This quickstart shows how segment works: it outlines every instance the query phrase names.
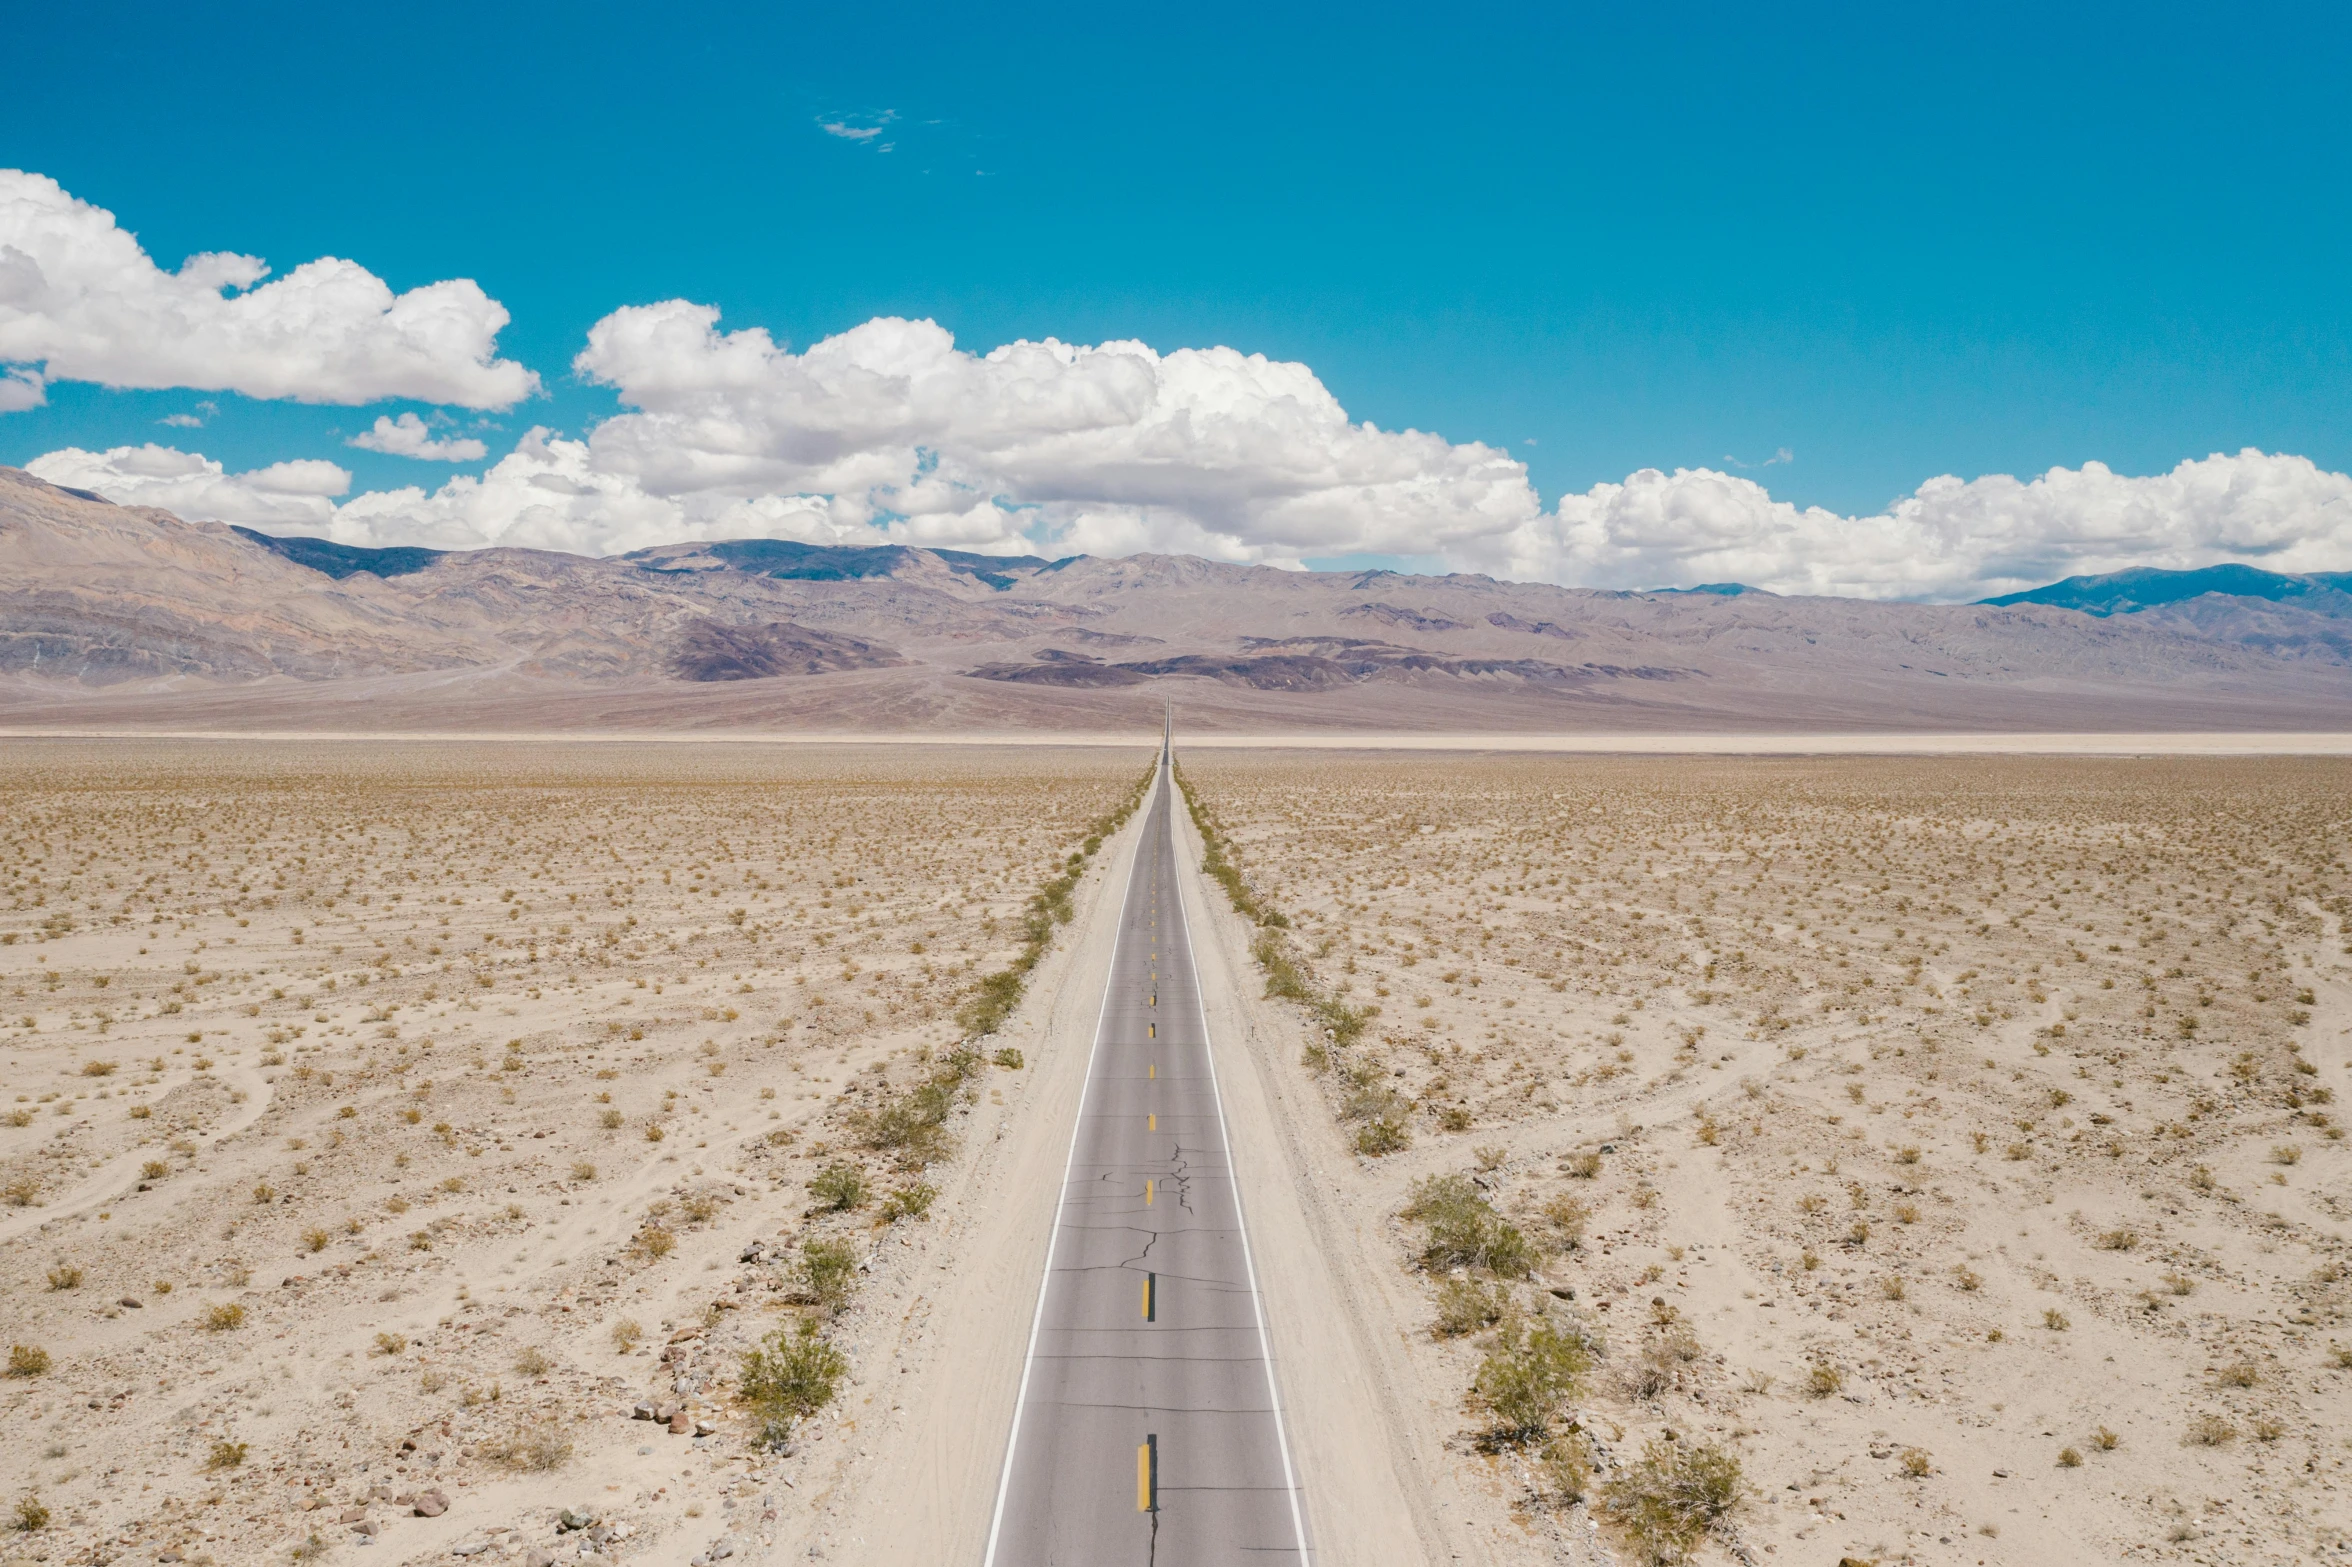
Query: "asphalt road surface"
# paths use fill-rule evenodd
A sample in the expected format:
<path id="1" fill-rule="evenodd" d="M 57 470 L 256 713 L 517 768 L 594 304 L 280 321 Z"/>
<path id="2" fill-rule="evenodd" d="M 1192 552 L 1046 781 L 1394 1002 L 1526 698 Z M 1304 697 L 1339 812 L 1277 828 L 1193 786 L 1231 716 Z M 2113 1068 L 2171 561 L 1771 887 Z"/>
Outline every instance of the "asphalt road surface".
<path id="1" fill-rule="evenodd" d="M 1071 1149 L 988 1544 L 988 1567 L 1306 1563 L 1304 1515 L 1285 1439 L 1268 1344 L 1178 890 L 1174 785 L 1164 756 L 1121 911 L 1117 943 Z"/>

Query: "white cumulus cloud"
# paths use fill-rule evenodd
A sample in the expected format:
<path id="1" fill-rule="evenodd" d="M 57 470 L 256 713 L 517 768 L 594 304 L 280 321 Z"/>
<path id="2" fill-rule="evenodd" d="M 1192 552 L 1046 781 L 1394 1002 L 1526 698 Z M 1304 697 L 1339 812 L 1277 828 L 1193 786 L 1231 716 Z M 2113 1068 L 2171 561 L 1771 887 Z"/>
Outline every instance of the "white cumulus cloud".
<path id="1" fill-rule="evenodd" d="M 1085 346 L 1025 340 L 973 355 L 933 322 L 879 318 L 792 354 L 759 329 L 722 333 L 710 306 L 676 301 L 616 311 L 596 324 L 574 368 L 614 388 L 631 410 L 597 427 L 589 442 L 598 469 L 632 476 L 651 494 L 681 496 L 823 495 L 860 520 L 891 516 L 911 538 L 975 548 L 1046 547 L 1103 552 L 1180 548 L 1227 559 L 1287 561 L 1341 549 L 1427 553 L 1507 530 L 1536 516 L 1539 504 L 1521 463 L 1494 447 L 1354 423 L 1308 367 L 1220 347 L 1160 353 L 1137 341 Z"/>
<path id="2" fill-rule="evenodd" d="M 120 388 L 225 390 L 262 398 L 349 404 L 396 398 L 480 408 L 507 407 L 538 390 L 538 377 L 519 363 L 495 358 L 495 340 L 509 313 L 471 280 L 443 280 L 399 294 L 356 262 L 328 257 L 307 262 L 273 282 L 259 257 L 222 253 L 191 255 L 174 272 L 161 269 L 109 212 L 75 198 L 49 177 L 0 169 L 0 364 L 40 367 L 35 379 L 11 371 L 14 393 L 0 383 L 0 408 L 34 406 L 42 379 L 88 381 Z"/>
<path id="3" fill-rule="evenodd" d="M 27 464 L 27 471 L 53 484 L 94 492 L 120 504 L 157 507 L 189 520 L 218 520 L 270 530 L 322 533 L 337 515 L 333 498 L 349 491 L 351 473 L 328 461 L 302 460 L 281 462 L 256 470 L 230 475 L 218 461 L 152 443 L 95 452 L 73 447 L 50 452 Z"/>
<path id="4" fill-rule="evenodd" d="M 1753 478 L 1706 469 L 1645 470 L 1541 506 L 1520 463 L 1498 448 L 1354 422 L 1308 367 L 1216 347 L 1160 352 L 1140 343 L 1019 342 L 974 355 L 934 323 L 881 318 L 792 353 L 758 330 L 722 332 L 712 308 L 673 302 L 616 311 L 597 324 L 574 368 L 617 391 L 625 410 L 577 440 L 535 427 L 483 474 L 349 497 L 345 470 L 312 460 L 231 475 L 208 457 L 157 446 L 54 452 L 30 465 L 40 476 L 136 504 L 368 545 L 519 546 L 601 555 L 698 538 L 773 537 L 829 544 L 907 543 L 998 553 L 1178 553 L 1276 565 L 1349 552 L 1412 556 L 1518 579 L 1621 589 L 1738 581 L 1784 593 L 1949 600 L 1991 596 L 2078 573 L 2247 561 L 2283 571 L 2352 570 L 2352 479 L 2300 457 L 2245 449 L 2135 478 L 2096 463 L 2029 476 L 1936 477 L 1875 515 L 1851 516 L 1777 499 Z M 425 418 L 384 416 L 352 445 L 413 456 L 469 461 L 486 454 L 478 441 L 436 437 Z"/>
<path id="5" fill-rule="evenodd" d="M 423 420 L 415 412 L 404 412 L 395 419 L 389 416 L 379 416 L 371 429 L 351 438 L 346 444 L 358 449 L 425 460 L 455 462 L 477 461 L 487 455 L 486 443 L 474 438 L 435 438 Z"/>
<path id="6" fill-rule="evenodd" d="M 38 372 L 24 367 L 10 367 L 0 371 L 0 413 L 22 411 L 43 405 L 46 401 L 45 381 Z"/>
<path id="7" fill-rule="evenodd" d="M 1555 510 L 1463 555 L 1507 575 L 1621 589 L 1733 580 L 1779 592 L 1884 598 L 1973 599 L 2040 585 L 2061 577 L 2139 567 L 2186 569 L 2237 560 L 2284 572 L 2352 569 L 2352 477 L 2323 470 L 2307 458 L 2249 450 L 2182 462 L 2167 473 L 2133 478 L 2095 462 L 2022 480 L 2006 475 L 1933 478 L 1880 514 L 1856 517 L 1776 500 L 1752 480 L 1709 470 L 1646 471 L 1563 498 Z"/>

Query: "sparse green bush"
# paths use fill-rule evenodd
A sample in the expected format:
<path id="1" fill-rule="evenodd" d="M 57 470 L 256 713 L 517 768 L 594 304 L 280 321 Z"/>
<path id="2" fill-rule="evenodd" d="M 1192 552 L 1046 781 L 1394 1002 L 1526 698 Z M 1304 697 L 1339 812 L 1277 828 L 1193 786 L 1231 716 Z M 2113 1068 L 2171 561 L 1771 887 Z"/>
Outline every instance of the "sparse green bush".
<path id="1" fill-rule="evenodd" d="M 1412 1188 L 1411 1200 L 1400 1216 L 1424 1225 L 1426 1233 L 1422 1256 L 1423 1265 L 1434 1268 L 1470 1267 L 1508 1278 L 1524 1277 L 1533 1269 L 1534 1251 L 1521 1232 L 1499 1216 L 1469 1179 L 1456 1174 L 1424 1178 Z"/>
<path id="2" fill-rule="evenodd" d="M 1435 1330 L 1438 1337 L 1458 1337 L 1480 1331 L 1502 1320 L 1511 1305 L 1506 1287 L 1470 1279 L 1444 1279 L 1437 1286 Z"/>
<path id="3" fill-rule="evenodd" d="M 206 1459 L 205 1468 L 210 1471 L 217 1471 L 238 1468 L 244 1463 L 248 1453 L 248 1444 L 218 1438 L 212 1444 Z"/>
<path id="4" fill-rule="evenodd" d="M 848 1241 L 814 1240 L 804 1245 L 795 1272 L 799 1292 L 803 1298 L 835 1315 L 847 1306 L 858 1267 L 858 1259 L 854 1248 Z"/>
<path id="5" fill-rule="evenodd" d="M 1602 1487 L 1602 1508 L 1659 1564 L 1685 1561 L 1704 1536 L 1738 1507 L 1746 1491 L 1738 1457 L 1720 1445 L 1655 1438 L 1646 1443 L 1641 1456 Z"/>
<path id="6" fill-rule="evenodd" d="M 28 1493 L 16 1504 L 11 1521 L 14 1528 L 21 1532 L 31 1533 L 44 1529 L 50 1521 L 50 1511 L 38 1498 L 37 1494 Z"/>
<path id="7" fill-rule="evenodd" d="M 1355 1151 L 1368 1157 L 1381 1157 L 1401 1151 L 1411 1144 L 1410 1128 L 1401 1114 L 1387 1113 L 1368 1120 L 1359 1126 L 1352 1140 Z"/>
<path id="8" fill-rule="evenodd" d="M 1537 1470 L 1546 1486 L 1563 1504 L 1585 1501 L 1590 1496 L 1592 1469 L 1589 1442 L 1581 1431 L 1572 1430 L 1557 1435 L 1547 1441 L 1537 1455 Z"/>
<path id="9" fill-rule="evenodd" d="M 241 1303 L 227 1302 L 206 1307 L 202 1319 L 205 1327 L 212 1332 L 228 1331 L 241 1328 L 246 1321 L 246 1309 Z"/>
<path id="10" fill-rule="evenodd" d="M 1593 1360 L 1591 1349 L 1579 1335 L 1563 1332 L 1548 1323 L 1526 1329 L 1516 1318 L 1505 1318 L 1495 1347 L 1481 1363 L 1473 1385 L 1477 1397 L 1494 1418 L 1489 1436 L 1500 1442 L 1523 1442 L 1548 1436 L 1549 1422 L 1561 1403 L 1575 1392 Z"/>
<path id="11" fill-rule="evenodd" d="M 807 1183 L 808 1190 L 825 1211 L 848 1211 L 864 1206 L 870 1199 L 870 1189 L 864 1171 L 855 1164 L 837 1163 L 825 1169 Z"/>
<path id="12" fill-rule="evenodd" d="M 895 1223 L 902 1219 L 924 1219 L 938 1194 L 937 1189 L 926 1182 L 915 1181 L 894 1189 L 885 1199 L 880 1212 L 884 1222 Z"/>
<path id="13" fill-rule="evenodd" d="M 49 1353 L 41 1347 L 18 1343 L 11 1346 L 8 1359 L 7 1374 L 14 1377 L 29 1377 L 45 1374 L 51 1367 L 52 1362 Z"/>
<path id="14" fill-rule="evenodd" d="M 822 1338 L 814 1324 L 803 1322 L 796 1336 L 781 1327 L 744 1356 L 738 1390 L 743 1403 L 762 1421 L 761 1443 L 775 1447 L 788 1440 L 794 1423 L 818 1412 L 833 1400 L 840 1380 L 848 1372 L 846 1358 Z"/>

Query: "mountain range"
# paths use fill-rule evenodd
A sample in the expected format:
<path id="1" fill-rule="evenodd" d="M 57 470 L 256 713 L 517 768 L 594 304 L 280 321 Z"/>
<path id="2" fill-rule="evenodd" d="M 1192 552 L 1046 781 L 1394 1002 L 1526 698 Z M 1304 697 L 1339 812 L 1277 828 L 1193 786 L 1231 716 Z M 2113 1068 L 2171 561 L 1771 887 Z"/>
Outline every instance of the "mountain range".
<path id="1" fill-rule="evenodd" d="M 602 559 L 529 549 L 366 549 L 122 507 L 0 467 L 0 728 L 109 730 L 1051 732 L 1153 728 L 1165 700 L 1195 729 L 1236 731 L 1655 732 L 2054 729 L 2338 729 L 2352 720 L 2352 577 L 2282 577 L 2245 567 L 2074 579 L 1981 605 L 1930 605 L 1776 595 L 1729 584 L 1643 594 L 1385 571 L 1306 572 L 1159 555 L 1048 560 L 896 546 L 837 548 L 761 539 L 675 544 Z"/>

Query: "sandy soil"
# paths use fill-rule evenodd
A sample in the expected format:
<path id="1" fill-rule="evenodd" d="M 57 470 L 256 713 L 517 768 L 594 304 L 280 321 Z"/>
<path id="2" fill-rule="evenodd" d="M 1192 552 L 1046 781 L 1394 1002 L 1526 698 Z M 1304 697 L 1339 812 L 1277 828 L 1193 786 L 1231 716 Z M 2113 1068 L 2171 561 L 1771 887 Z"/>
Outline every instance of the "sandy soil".
<path id="1" fill-rule="evenodd" d="M 1194 753 L 1187 768 L 1315 982 L 1380 1010 L 1356 1046 L 1319 1052 L 1299 1007 L 1262 998 L 1252 928 L 1205 879 L 1187 893 L 1297 1456 L 1326 1560 L 1638 1561 L 1607 1489 L 1662 1433 L 1739 1456 L 1745 1499 L 1699 1550 L 1708 1559 L 1899 1562 L 2303 1561 L 2347 1542 L 2352 1171 L 2333 1100 L 2352 1064 L 2346 773 L 2324 758 L 1604 758 L 1245 750 Z M 0 754 L 0 1284 L 9 1340 L 48 1361 L 0 1380 L 0 1502 L 48 1511 L 0 1559 L 282 1561 L 311 1543 L 403 1561 L 461 1557 L 904 1561 L 972 1559 L 987 1517 L 1133 831 L 1104 846 L 1002 1037 L 1026 1060 L 973 1079 L 927 1167 L 875 1146 L 860 1119 L 932 1070 L 977 979 L 1009 958 L 1025 900 L 1142 768 L 1116 748 L 42 741 Z M 1583 1333 L 1602 1353 L 1556 1424 L 1596 1466 L 1576 1500 L 1470 1391 L 1496 1330 L 1462 1313 L 1465 1298 Z M 841 1397 L 774 1453 L 730 1394 L 746 1347 L 806 1319 L 847 1357 Z M 1460 1174 L 1537 1249 L 1529 1279 L 1426 1264 L 1427 1228 L 1402 1216 L 1419 1181 Z M 815 1241 L 848 1241 L 860 1266 L 845 1300 L 816 1303 L 799 1273 Z M 875 1200 L 822 1212 L 807 1182 L 842 1162 L 865 1173 Z M 929 1215 L 884 1223 L 880 1194 L 923 1182 Z M 684 1431 L 630 1416 L 639 1403 L 679 1405 Z M 1357 1150 L 1383 1124 L 1403 1147 Z"/>
<path id="2" fill-rule="evenodd" d="M 107 743 L 13 742 L 0 758 L 0 1291 L 15 1359 L 0 1387 L 0 1488 L 12 1521 L 0 1557 L 282 1562 L 294 1550 L 374 1548 L 387 1561 L 573 1553 L 669 1560 L 841 1553 L 907 1376 L 892 1359 L 957 1302 L 940 1264 L 996 1246 L 963 1188 L 994 1177 L 992 1121 L 1024 1102 L 1030 1071 L 987 1068 L 948 1120 L 952 1149 L 924 1171 L 870 1146 L 857 1120 L 931 1069 L 977 979 L 1009 958 L 1027 899 L 1143 770 L 1134 752 Z M 789 1456 L 760 1450 L 730 1391 L 745 1347 L 799 1318 L 816 1321 L 850 1365 L 836 1406 L 801 1426 Z M 794 1270 L 816 1238 L 848 1241 L 860 1268 L 839 1312 L 811 1303 Z M 842 1162 L 864 1170 L 874 1198 L 845 1212 L 818 1212 L 808 1179 Z M 942 1192 L 928 1217 L 883 1221 L 882 1193 L 922 1182 Z M 1012 1249 L 978 1282 L 1025 1307 L 1034 1282 Z M 676 1427 L 630 1417 L 639 1402 L 680 1406 Z M 1046 1006 L 1071 955 L 1057 952 L 1039 969 Z M 560 1533 L 564 1507 L 595 1520 L 595 1531 Z"/>
<path id="3" fill-rule="evenodd" d="M 1185 750 L 1313 750 L 1576 755 L 1827 756 L 2007 755 L 2038 756 L 2352 756 L 2352 731 L 2266 732 L 2076 732 L 1791 734 L 1747 733 L 1438 734 L 1428 735 L 1363 731 L 1335 734 L 1200 735 L 1186 738 Z M 489 735 L 464 731 L 404 733 L 393 738 L 415 744 L 662 744 L 735 748 L 750 746 L 1069 747 L 1137 748 L 1157 744 L 1152 732 L 1072 731 L 989 731 L 887 734 L 817 731 L 770 734 L 667 735 L 656 732 L 584 732 L 555 736 L 523 731 Z M 0 739 L 62 738 L 385 743 L 383 735 L 358 731 L 110 731 L 99 728 L 31 729 L 0 726 Z"/>
<path id="4" fill-rule="evenodd" d="M 2352 966 L 2346 958 L 2348 774 L 2327 761 L 1734 761 L 1193 754 L 1186 773 L 1216 811 L 1255 890 L 1297 922 L 1290 943 L 1321 984 L 1380 1010 L 1354 1048 L 1324 1050 L 1289 1003 L 1246 1002 L 1269 1098 L 1296 1107 L 1290 1156 L 1331 1276 L 1354 1310 L 1429 1560 L 1640 1561 L 1643 1551 L 1606 1500 L 1656 1437 L 1737 1455 L 1744 1498 L 1697 1550 L 1702 1559 L 1951 1563 L 2329 1560 L 2348 1546 L 2352 1170 L 2335 1099 L 2352 1067 Z M 1601 1356 L 1552 1428 L 1595 1466 L 1588 1484 L 1564 1487 L 1526 1443 L 1498 1442 L 1471 1381 L 1496 1343 L 1493 1310 L 1583 1333 Z M 1401 1217 L 1423 1179 L 1459 1175 L 1537 1251 L 1532 1278 L 1424 1263 L 1427 1227 Z M 1350 1145 L 1385 1122 L 1405 1145 L 1374 1157 Z M 1224 947 L 1239 964 L 1254 932 L 1224 912 Z"/>

